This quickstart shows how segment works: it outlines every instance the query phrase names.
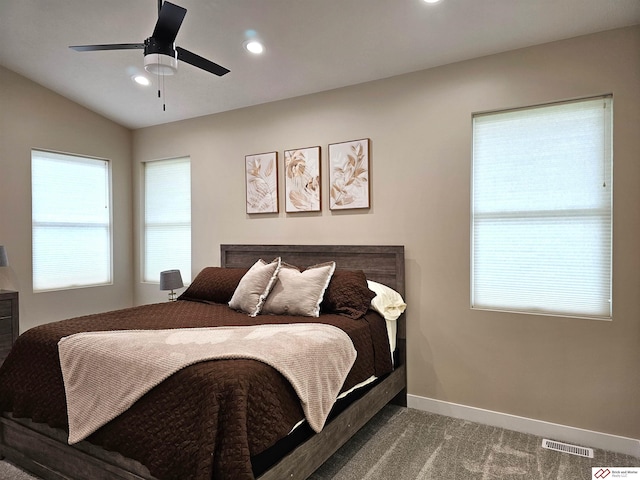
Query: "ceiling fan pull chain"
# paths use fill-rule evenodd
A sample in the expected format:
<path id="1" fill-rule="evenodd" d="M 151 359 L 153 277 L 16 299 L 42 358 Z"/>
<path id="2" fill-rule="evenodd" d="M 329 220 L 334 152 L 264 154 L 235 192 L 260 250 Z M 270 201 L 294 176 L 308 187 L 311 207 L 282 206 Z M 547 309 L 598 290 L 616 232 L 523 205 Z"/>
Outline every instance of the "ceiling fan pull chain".
<path id="1" fill-rule="evenodd" d="M 166 96 L 165 85 L 164 81 L 165 77 L 163 74 L 162 79 L 162 88 L 163 106 L 163 112 L 166 111 Z"/>
<path id="2" fill-rule="evenodd" d="M 164 76 L 158 72 L 157 75 L 158 89 L 157 91 L 159 100 L 161 97 L 163 100 L 163 111 L 166 111 L 165 95 Z"/>

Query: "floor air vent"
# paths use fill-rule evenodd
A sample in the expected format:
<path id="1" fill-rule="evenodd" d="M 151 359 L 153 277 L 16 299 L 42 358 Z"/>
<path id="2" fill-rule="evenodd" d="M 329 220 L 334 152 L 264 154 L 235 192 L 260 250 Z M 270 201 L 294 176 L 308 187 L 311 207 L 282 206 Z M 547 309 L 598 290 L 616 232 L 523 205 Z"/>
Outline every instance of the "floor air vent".
<path id="1" fill-rule="evenodd" d="M 543 439 L 542 443 L 542 447 L 546 449 L 557 451 L 562 453 L 566 453 L 578 456 L 590 458 L 594 458 L 594 453 L 593 449 L 559 442 L 546 439 Z"/>

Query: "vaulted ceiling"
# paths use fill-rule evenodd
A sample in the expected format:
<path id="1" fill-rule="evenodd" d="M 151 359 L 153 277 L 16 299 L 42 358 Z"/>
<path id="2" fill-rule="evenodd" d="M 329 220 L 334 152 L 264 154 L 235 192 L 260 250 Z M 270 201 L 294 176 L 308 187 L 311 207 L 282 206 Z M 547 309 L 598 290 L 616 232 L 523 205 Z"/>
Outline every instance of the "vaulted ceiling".
<path id="1" fill-rule="evenodd" d="M 0 64 L 131 129 L 176 121 L 365 82 L 504 51 L 640 23 L 640 0 L 443 0 L 433 5 L 417 0 L 172 0 L 188 10 L 175 44 L 231 69 L 230 73 L 221 78 L 181 62 L 176 75 L 160 78 L 150 75 L 151 85 L 145 88 L 131 81 L 132 74 L 144 72 L 142 50 L 77 52 L 68 48 L 69 44 L 138 43 L 151 36 L 157 17 L 157 0 L 0 0 Z M 254 36 L 263 41 L 266 50 L 259 57 L 246 51 L 243 44 Z M 164 90 L 164 99 L 158 99 L 158 89 Z"/>

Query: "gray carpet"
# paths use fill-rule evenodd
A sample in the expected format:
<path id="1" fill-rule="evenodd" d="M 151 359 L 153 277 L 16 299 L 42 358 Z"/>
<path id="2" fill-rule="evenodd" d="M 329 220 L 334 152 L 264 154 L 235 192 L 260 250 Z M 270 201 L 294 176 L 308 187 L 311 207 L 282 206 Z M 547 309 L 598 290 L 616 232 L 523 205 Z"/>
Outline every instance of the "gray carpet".
<path id="1" fill-rule="evenodd" d="M 387 406 L 348 443 L 311 476 L 309 480 L 477 480 L 591 480 L 591 466 L 625 467 L 640 467 L 640 459 L 625 455 L 596 450 L 594 459 L 585 458 L 552 451 L 541 448 L 541 438 L 498 428 L 394 406 Z M 0 480 L 33 480 L 37 478 L 25 473 L 6 462 L 0 460 Z"/>
<path id="2" fill-rule="evenodd" d="M 640 466 L 640 459 L 630 456 L 603 451 L 595 451 L 595 458 L 591 459 L 548 450 L 541 448 L 542 438 L 411 409 L 387 406 L 348 443 L 311 476 L 312 480 L 385 480 L 389 479 L 434 480 L 488 480 L 492 479 L 517 480 L 592 480 L 591 466 Z"/>
<path id="3" fill-rule="evenodd" d="M 5 461 L 0 461 L 0 479 L 5 480 L 32 480 L 37 478 L 22 471 L 13 465 Z"/>

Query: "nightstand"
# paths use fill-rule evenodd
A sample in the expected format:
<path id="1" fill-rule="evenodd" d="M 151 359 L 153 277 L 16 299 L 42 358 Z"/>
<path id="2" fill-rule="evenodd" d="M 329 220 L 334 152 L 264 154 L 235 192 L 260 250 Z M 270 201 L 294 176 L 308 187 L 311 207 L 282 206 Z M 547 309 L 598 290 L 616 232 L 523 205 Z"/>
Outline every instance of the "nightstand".
<path id="1" fill-rule="evenodd" d="M 17 338 L 19 334 L 19 318 L 18 291 L 0 290 L 0 365 L 8 354 L 14 342 Z"/>

